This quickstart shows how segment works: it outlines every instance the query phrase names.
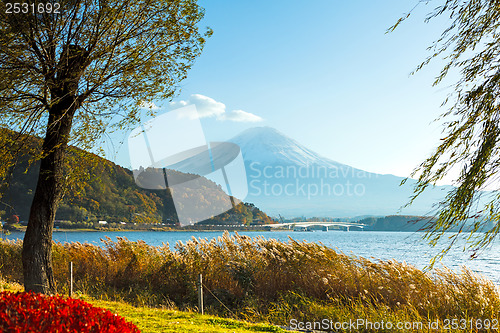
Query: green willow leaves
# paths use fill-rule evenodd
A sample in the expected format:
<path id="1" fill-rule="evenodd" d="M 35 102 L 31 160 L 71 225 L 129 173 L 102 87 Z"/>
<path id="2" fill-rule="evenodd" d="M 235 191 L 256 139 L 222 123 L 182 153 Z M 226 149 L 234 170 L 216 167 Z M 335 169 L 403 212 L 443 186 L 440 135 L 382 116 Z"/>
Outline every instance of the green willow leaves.
<path id="1" fill-rule="evenodd" d="M 458 168 L 460 173 L 454 184 L 455 188 L 449 192 L 443 201 L 437 204 L 435 219 L 428 227 L 425 237 L 435 246 L 446 231 L 458 226 L 460 231 L 449 237 L 450 241 L 436 259 L 442 257 L 458 239 L 461 233 L 468 233 L 466 246 L 474 255 L 494 240 L 500 229 L 499 193 L 500 159 L 499 149 L 500 93 L 500 1 L 484 1 L 472 0 L 467 1 L 445 0 L 427 16 L 426 22 L 440 16 L 449 17 L 450 23 L 440 36 L 428 49 L 432 54 L 418 66 L 416 72 L 435 59 L 443 59 L 445 64 L 433 84 L 438 85 L 451 73 L 458 73 L 459 80 L 455 82 L 453 91 L 443 104 L 449 107 L 439 118 L 445 120 L 444 136 L 436 149 L 411 175 L 419 178 L 409 205 L 427 188 L 440 180 L 453 169 Z M 407 14 L 388 30 L 393 30 L 411 15 Z M 432 5 L 439 1 L 426 1 Z"/>
<path id="2" fill-rule="evenodd" d="M 76 48 L 85 58 L 79 78 L 76 93 L 79 108 L 74 118 L 70 142 L 84 149 L 94 150 L 97 142 L 105 132 L 124 128 L 138 122 L 144 110 L 139 108 L 140 104 L 157 98 L 170 99 L 176 92 L 196 58 L 201 53 L 206 37 L 210 36 L 211 29 L 201 32 L 198 26 L 205 12 L 193 0 L 172 0 L 168 1 L 148 0 L 139 1 L 131 0 L 73 0 L 69 1 L 58 1 L 61 5 L 60 14 L 49 13 L 5 14 L 7 1 L 0 2 L 0 96 L 0 128 L 7 128 L 25 134 L 44 136 L 49 108 L 59 102 L 60 96 L 54 93 L 65 68 L 69 68 L 65 54 Z M 3 149 L 0 153 L 5 155 L 9 149 Z"/>

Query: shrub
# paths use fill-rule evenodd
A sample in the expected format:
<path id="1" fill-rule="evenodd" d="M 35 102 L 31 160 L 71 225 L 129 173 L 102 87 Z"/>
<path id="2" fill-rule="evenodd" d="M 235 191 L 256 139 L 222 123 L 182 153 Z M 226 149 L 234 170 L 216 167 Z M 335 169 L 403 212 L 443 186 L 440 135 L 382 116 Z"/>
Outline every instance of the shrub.
<path id="1" fill-rule="evenodd" d="M 22 273 L 23 271 L 21 257 L 22 248 L 22 244 L 23 244 L 21 240 L 0 240 L 0 277 L 7 281 L 12 282 L 23 283 L 23 278 Z"/>
<path id="2" fill-rule="evenodd" d="M 39 294 L 22 292 L 23 293 L 0 292 L 0 331 L 5 332 L 79 332 L 83 333 L 88 332 L 140 332 L 135 325 L 126 321 L 121 317 L 107 310 L 95 307 L 83 301 L 59 296 L 47 296 Z"/>

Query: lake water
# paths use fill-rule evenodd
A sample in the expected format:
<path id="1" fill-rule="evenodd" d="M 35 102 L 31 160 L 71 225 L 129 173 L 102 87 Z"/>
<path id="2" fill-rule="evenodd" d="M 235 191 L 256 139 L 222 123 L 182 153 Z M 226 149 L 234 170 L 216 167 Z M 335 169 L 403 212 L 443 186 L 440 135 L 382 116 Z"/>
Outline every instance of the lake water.
<path id="1" fill-rule="evenodd" d="M 319 231 L 313 232 L 272 231 L 270 232 L 238 232 L 242 235 L 247 235 L 251 237 L 262 236 L 267 239 L 272 238 L 283 241 L 288 241 L 288 237 L 298 240 L 304 240 L 310 242 L 320 242 L 329 247 L 338 249 L 346 254 L 386 260 L 393 259 L 406 262 L 420 268 L 424 268 L 432 257 L 439 252 L 439 248 L 431 248 L 422 238 L 422 233 L 404 232 L 394 232 L 352 231 L 348 232 L 334 231 L 325 232 Z M 114 241 L 118 237 L 125 237 L 130 241 L 142 240 L 151 245 L 157 246 L 168 242 L 171 248 L 179 241 L 186 242 L 193 237 L 210 239 L 221 236 L 224 232 L 147 232 L 141 231 L 109 232 L 72 232 L 58 231 L 53 233 L 53 240 L 61 242 L 86 242 L 100 245 L 102 238 L 109 237 Z M 477 259 L 469 260 L 470 254 L 462 252 L 462 247 L 456 247 L 449 252 L 447 256 L 443 259 L 442 263 L 455 271 L 459 271 L 460 267 L 464 265 L 484 275 L 497 284 L 500 284 L 500 245 L 498 241 L 482 252 Z M 24 233 L 13 233 L 6 238 L 12 239 L 23 238 Z"/>

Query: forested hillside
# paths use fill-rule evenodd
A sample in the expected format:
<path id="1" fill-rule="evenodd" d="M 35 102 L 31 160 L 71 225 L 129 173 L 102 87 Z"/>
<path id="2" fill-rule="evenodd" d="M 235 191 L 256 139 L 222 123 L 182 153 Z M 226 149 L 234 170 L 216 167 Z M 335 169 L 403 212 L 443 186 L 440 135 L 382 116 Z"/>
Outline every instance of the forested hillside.
<path id="1" fill-rule="evenodd" d="M 168 190 L 145 190 L 136 185 L 131 171 L 93 154 L 87 153 L 72 147 L 70 153 L 72 162 L 68 165 L 68 175 L 76 177 L 72 182 L 68 183 L 67 190 L 56 216 L 56 220 L 65 220 L 75 222 L 89 222 L 103 220 L 110 222 L 161 223 L 176 225 L 178 221 L 171 195 Z M 16 165 L 12 171 L 8 181 L 0 184 L 0 218 L 7 219 L 13 215 L 18 215 L 21 221 L 27 221 L 38 174 L 39 167 L 38 163 L 29 164 L 27 155 L 19 157 Z M 228 224 L 271 223 L 271 219 L 252 204 L 242 203 L 229 211 L 205 222 L 207 224 Z M 224 195 L 222 190 L 214 190 L 214 185 L 210 180 L 201 177 L 200 181 L 206 184 L 200 192 L 190 194 L 199 206 L 208 205 Z M 86 167 L 85 160 L 91 161 Z M 35 138 L 33 142 L 41 142 Z M 71 172 L 80 168 L 79 172 Z M 86 168 L 82 173 L 81 168 Z"/>
<path id="2" fill-rule="evenodd" d="M 411 232 L 422 231 L 426 231 L 429 226 L 429 221 L 436 221 L 431 217 L 414 216 L 394 215 L 382 217 L 368 217 L 358 221 L 369 226 L 365 230 L 378 231 L 406 231 Z M 471 219 L 467 221 L 462 229 L 462 232 L 469 232 L 476 229 L 482 232 L 492 229 L 496 224 L 492 221 L 486 222 L 480 229 L 477 225 L 477 221 L 471 218 Z M 461 226 L 457 225 L 450 229 L 451 232 L 460 232 Z"/>
<path id="3" fill-rule="evenodd" d="M 424 217 L 416 216 L 392 215 L 391 216 L 379 217 L 372 217 L 364 218 L 358 222 L 368 225 L 368 228 L 365 230 L 382 231 L 419 231 L 424 228 L 429 219 Z"/>

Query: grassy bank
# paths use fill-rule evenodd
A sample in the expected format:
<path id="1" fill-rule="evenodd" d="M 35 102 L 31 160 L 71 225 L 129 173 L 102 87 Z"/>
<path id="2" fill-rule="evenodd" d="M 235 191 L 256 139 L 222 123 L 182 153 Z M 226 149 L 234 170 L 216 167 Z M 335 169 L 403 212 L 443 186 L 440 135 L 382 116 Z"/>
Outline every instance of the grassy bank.
<path id="1" fill-rule="evenodd" d="M 224 332 L 237 333 L 260 332 L 286 332 L 278 327 L 266 324 L 256 324 L 230 319 L 223 318 L 191 312 L 145 307 L 136 307 L 123 302 L 96 300 L 86 295 L 80 295 L 77 297 L 95 306 L 107 309 L 126 318 L 126 320 L 132 322 L 140 329 L 142 333 L 175 332 Z M 4 282 L 0 280 L 0 292 L 5 290 L 15 292 L 25 290 L 20 284 Z"/>
<path id="2" fill-rule="evenodd" d="M 158 309 L 146 307 L 135 307 L 129 304 L 120 302 L 93 300 L 86 300 L 90 303 L 96 306 L 107 309 L 124 317 L 135 324 L 144 333 L 171 332 L 183 332 L 187 333 L 196 332 L 226 332 L 230 333 L 257 332 L 286 332 L 278 327 L 266 324 L 258 324 L 207 315 L 202 315 L 192 312 L 172 310 Z"/>
<path id="3" fill-rule="evenodd" d="M 54 244 L 53 251 L 54 270 L 58 291 L 64 294 L 67 290 L 67 269 L 69 260 L 74 263 L 75 289 L 103 301 L 120 301 L 140 306 L 161 307 L 175 310 L 194 309 L 197 303 L 196 282 L 199 272 L 204 276 L 206 313 L 215 315 L 288 326 L 295 322 L 317 322 L 326 319 L 337 322 L 361 319 L 372 322 L 429 322 L 451 320 L 499 320 L 500 298 L 496 287 L 492 282 L 465 269 L 459 274 L 445 269 L 426 273 L 410 265 L 393 261 L 371 261 L 364 258 L 349 256 L 319 244 L 293 241 L 286 242 L 226 234 L 214 240 L 194 239 L 186 243 L 179 242 L 172 251 L 168 246 L 158 247 L 150 246 L 142 242 L 131 242 L 121 238 L 116 242 L 106 239 L 101 247 L 89 244 Z M 21 242 L 4 241 L 0 243 L 0 273 L 6 280 L 22 282 L 20 254 Z"/>

